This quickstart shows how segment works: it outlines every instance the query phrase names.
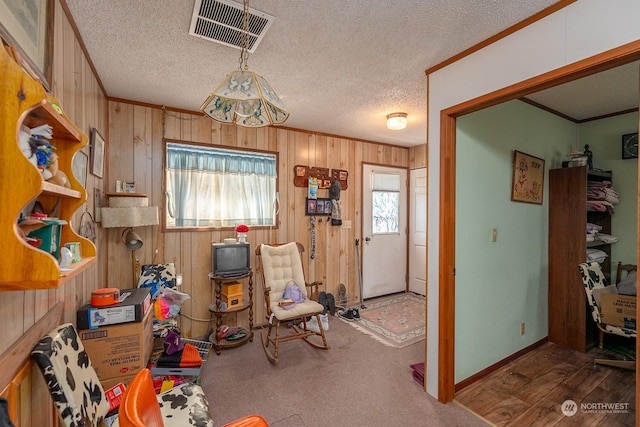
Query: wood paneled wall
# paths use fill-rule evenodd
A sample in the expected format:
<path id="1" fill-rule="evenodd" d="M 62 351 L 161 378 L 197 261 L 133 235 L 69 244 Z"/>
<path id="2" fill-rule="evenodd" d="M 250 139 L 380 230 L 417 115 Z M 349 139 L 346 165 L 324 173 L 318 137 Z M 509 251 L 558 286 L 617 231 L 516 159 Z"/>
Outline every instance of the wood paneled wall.
<path id="1" fill-rule="evenodd" d="M 107 101 L 62 6 L 55 0 L 54 50 L 52 94 L 59 99 L 66 115 L 88 135 L 93 127 L 107 140 L 107 167 L 103 180 L 88 173 L 86 209 L 94 215 L 94 188 L 103 192 L 114 191 L 114 180 L 135 181 L 137 190 L 149 194 L 150 203 L 161 206 L 163 167 L 163 137 L 231 146 L 255 148 L 279 152 L 280 215 L 278 228 L 250 231 L 248 239 L 252 247 L 264 243 L 298 240 L 307 248 L 304 264 L 308 280 L 324 281 L 324 290 L 336 294 L 340 283 L 345 284 L 350 302 L 359 300 L 354 242 L 361 234 L 361 212 L 362 162 L 404 167 L 419 167 L 420 148 L 411 149 L 284 128 L 246 129 L 219 125 L 197 114 L 178 113 L 126 102 Z M 59 303 L 63 306 L 61 321 L 75 323 L 76 310 L 88 300 L 92 291 L 109 285 L 124 289 L 132 286 L 130 253 L 121 242 L 121 229 L 106 230 L 97 226 L 98 262 L 82 274 L 55 290 L 4 292 L 0 294 L 0 361 L 3 367 L 0 376 L 0 392 L 9 384 L 8 378 L 20 379 L 18 398 L 12 396 L 16 425 L 44 427 L 58 425 L 46 387 L 37 368 L 30 368 L 30 372 L 19 371 L 29 357 L 28 352 L 15 353 L 12 346 Z M 193 297 L 183 308 L 181 326 L 188 336 L 203 337 L 210 328 L 208 306 L 212 298 L 211 286 L 207 277 L 210 267 L 210 243 L 234 236 L 234 232 L 180 232 L 162 233 L 159 227 L 146 227 L 137 230 L 145 241 L 144 247 L 136 253 L 139 263 L 174 262 L 183 278 L 183 290 Z M 309 258 L 310 231 L 309 218 L 303 214 L 306 189 L 293 186 L 293 168 L 296 164 L 349 170 L 349 188 L 341 193 L 343 220 L 351 221 L 352 228 L 333 227 L 324 219 L 316 224 L 316 259 Z M 258 278 L 254 277 L 256 308 L 254 317 L 257 323 L 264 322 L 263 300 Z M 82 212 L 78 211 L 70 225 L 78 229 Z M 237 322 L 246 322 L 245 314 Z M 35 418 L 30 414 L 42 414 Z"/>
<path id="2" fill-rule="evenodd" d="M 7 379 L 16 375 L 23 364 L 29 357 L 28 351 L 15 352 L 13 344 L 60 302 L 64 305 L 60 322 L 76 322 L 76 310 L 89 299 L 91 291 L 104 286 L 106 260 L 99 255 L 98 262 L 77 277 L 55 290 L 17 291 L 0 293 L 0 359 L 2 365 L 0 377 L 0 390 L 4 390 L 8 383 Z M 94 126 L 105 136 L 107 129 L 107 101 L 75 36 L 72 28 L 61 5 L 55 0 L 54 26 L 52 94 L 59 99 L 66 115 L 87 135 Z M 49 394 L 37 368 L 32 368 L 29 373 L 21 372 L 20 377 L 24 377 L 19 391 L 20 401 L 11 403 L 18 412 L 18 419 L 13 420 L 16 425 L 26 426 L 35 425 L 42 427 L 54 425 L 55 419 L 51 411 Z M 89 195 L 87 207 L 93 213 L 92 191 L 93 187 L 102 188 L 103 181 L 90 174 L 86 182 Z M 102 231 L 98 229 L 98 254 L 106 253 L 106 246 Z M 81 211 L 76 215 L 69 225 L 78 230 Z M 36 417 L 29 414 L 48 414 Z"/>
<path id="3" fill-rule="evenodd" d="M 107 184 L 109 191 L 114 191 L 115 180 L 134 181 L 137 191 L 148 195 L 150 205 L 162 206 L 163 153 L 163 138 L 226 146 L 258 149 L 278 152 L 280 209 L 277 229 L 251 229 L 247 238 L 253 249 L 263 243 L 298 241 L 305 245 L 304 267 L 308 281 L 323 281 L 323 289 L 336 295 L 340 283 L 345 285 L 350 302 L 359 301 L 359 287 L 354 239 L 361 236 L 361 214 L 362 162 L 409 167 L 409 149 L 387 145 L 283 128 L 249 129 L 219 124 L 202 115 L 171 111 L 120 101 L 109 101 L 109 139 Z M 208 306 L 212 300 L 212 286 L 207 276 L 211 269 L 210 242 L 221 242 L 226 237 L 235 237 L 234 231 L 194 232 L 162 232 L 158 226 L 136 229 L 146 243 L 136 254 L 140 264 L 174 262 L 178 273 L 183 276 L 183 292 L 189 293 L 193 298 L 182 307 L 181 328 L 185 334 L 194 338 L 205 337 L 211 326 Z M 298 164 L 319 167 L 345 169 L 349 171 L 348 189 L 341 192 L 343 221 L 351 221 L 351 228 L 331 226 L 326 217 L 317 217 L 315 260 L 310 258 L 310 220 L 304 213 L 307 188 L 293 186 L 293 167 Z M 122 229 L 107 231 L 108 251 L 108 285 L 123 288 L 132 282 L 130 255 L 120 240 Z M 264 301 L 259 278 L 254 275 L 255 323 L 264 323 Z M 246 322 L 246 314 L 239 314 L 238 323 Z M 321 190 L 320 197 L 328 197 L 328 190 Z"/>
<path id="4" fill-rule="evenodd" d="M 427 168 L 427 144 L 422 144 L 424 145 L 414 146 L 409 148 L 409 168 L 412 169 Z"/>

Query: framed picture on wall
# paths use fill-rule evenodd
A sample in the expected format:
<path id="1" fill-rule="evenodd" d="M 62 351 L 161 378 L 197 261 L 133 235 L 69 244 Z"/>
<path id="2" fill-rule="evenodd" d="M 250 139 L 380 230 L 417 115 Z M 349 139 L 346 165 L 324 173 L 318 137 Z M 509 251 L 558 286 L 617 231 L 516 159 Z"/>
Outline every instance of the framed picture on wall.
<path id="1" fill-rule="evenodd" d="M 320 198 L 314 199 L 306 198 L 306 208 L 305 215 L 331 215 L 332 211 L 332 204 L 330 198 Z"/>
<path id="2" fill-rule="evenodd" d="M 100 223 L 101 221 L 101 217 L 102 197 L 101 190 L 98 188 L 94 188 L 94 212 L 95 222 Z"/>
<path id="3" fill-rule="evenodd" d="M 543 198 L 544 179 L 545 169 L 545 160 L 514 150 L 513 163 L 513 170 L 512 191 L 511 200 L 514 201 L 538 204 L 543 204 Z"/>
<path id="4" fill-rule="evenodd" d="M 20 1 L 8 0 L 0 0 L 0 35 L 13 49 L 17 60 L 34 79 L 40 80 L 47 91 L 51 89 L 50 85 L 52 74 L 53 42 L 54 0 L 24 0 Z"/>
<path id="5" fill-rule="evenodd" d="M 94 127 L 91 131 L 91 140 L 90 144 L 91 160 L 91 173 L 99 178 L 103 178 L 104 170 L 105 141 L 99 133 Z"/>
<path id="6" fill-rule="evenodd" d="M 74 176 L 78 180 L 82 187 L 86 187 L 87 174 L 88 164 L 88 158 L 87 154 L 82 151 L 77 151 L 74 156 L 72 164 L 72 168 Z"/>
<path id="7" fill-rule="evenodd" d="M 634 133 L 626 134 L 622 135 L 622 159 L 631 159 L 638 158 L 638 133 L 636 132 Z"/>

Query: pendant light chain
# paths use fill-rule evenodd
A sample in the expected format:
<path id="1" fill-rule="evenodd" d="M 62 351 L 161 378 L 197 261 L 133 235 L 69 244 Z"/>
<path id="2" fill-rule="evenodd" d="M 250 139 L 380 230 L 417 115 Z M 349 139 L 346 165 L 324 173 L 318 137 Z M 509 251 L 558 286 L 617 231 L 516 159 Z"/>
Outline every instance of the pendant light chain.
<path id="1" fill-rule="evenodd" d="M 247 59 L 248 61 L 249 35 L 249 0 L 243 0 L 243 16 L 242 25 L 241 42 L 242 48 L 241 46 L 240 66 L 239 70 L 247 70 L 248 68 Z"/>
<path id="2" fill-rule="evenodd" d="M 227 74 L 224 79 L 207 98 L 203 103 L 200 109 L 208 116 L 217 122 L 245 127 L 260 127 L 283 124 L 288 118 L 290 113 L 286 106 L 266 80 L 248 67 L 249 46 L 251 41 L 249 0 L 243 0 L 243 14 L 241 23 L 240 42 L 241 53 L 239 60 L 239 68 Z"/>

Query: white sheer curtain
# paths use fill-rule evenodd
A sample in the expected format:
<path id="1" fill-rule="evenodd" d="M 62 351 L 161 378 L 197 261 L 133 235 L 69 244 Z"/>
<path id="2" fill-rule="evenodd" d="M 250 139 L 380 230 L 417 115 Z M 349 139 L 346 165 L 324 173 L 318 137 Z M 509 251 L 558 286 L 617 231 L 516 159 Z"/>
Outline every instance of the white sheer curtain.
<path id="1" fill-rule="evenodd" d="M 175 222 L 174 227 L 217 227 L 234 226 L 238 224 L 255 225 L 275 225 L 274 205 L 276 193 L 276 155 L 271 154 L 174 143 L 167 143 L 166 170 L 168 206 L 168 214 Z"/>

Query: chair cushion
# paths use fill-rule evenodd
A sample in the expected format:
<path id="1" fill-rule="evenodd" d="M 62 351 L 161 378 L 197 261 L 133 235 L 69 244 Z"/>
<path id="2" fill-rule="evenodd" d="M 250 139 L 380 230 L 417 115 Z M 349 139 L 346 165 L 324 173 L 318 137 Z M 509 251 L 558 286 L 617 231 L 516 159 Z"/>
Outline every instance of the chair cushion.
<path id="1" fill-rule="evenodd" d="M 626 277 L 620 281 L 617 285 L 618 293 L 626 295 L 637 295 L 637 275 L 636 271 L 630 271 Z"/>
<path id="2" fill-rule="evenodd" d="M 46 336 L 39 340 L 31 353 L 42 372 L 54 402 L 66 426 L 82 426 L 88 419 L 95 425 L 106 415 L 109 409 L 109 405 L 99 379 L 73 325 L 68 323 L 57 327 Z"/>
<path id="3" fill-rule="evenodd" d="M 164 264 L 151 264 L 143 265 L 141 269 L 141 274 L 138 281 L 138 287 L 142 288 L 147 287 L 151 288 L 151 295 L 154 300 L 159 292 L 164 288 L 176 288 L 176 282 L 175 263 L 166 263 Z"/>
<path id="4" fill-rule="evenodd" d="M 293 308 L 285 309 L 279 306 L 277 301 L 270 304 L 272 312 L 279 321 L 288 320 L 320 313 L 324 312 L 324 306 L 315 301 L 307 299 L 305 302 L 294 304 Z"/>
<path id="5" fill-rule="evenodd" d="M 209 410 L 209 405 L 202 388 L 198 385 L 191 383 L 185 383 L 161 394 L 157 396 L 158 403 L 166 426 L 177 427 L 213 427 L 213 422 Z"/>
<path id="6" fill-rule="evenodd" d="M 599 311 L 599 307 L 593 292 L 598 289 L 602 289 L 608 286 L 608 283 L 598 263 L 596 262 L 590 262 L 588 263 L 582 263 L 578 266 L 581 278 L 582 279 L 587 299 L 592 316 L 596 323 L 601 323 L 601 316 Z"/>
<path id="7" fill-rule="evenodd" d="M 622 336 L 626 336 L 630 338 L 632 337 L 636 337 L 636 332 L 635 330 L 607 324 L 603 324 L 605 331 L 611 333 Z"/>
<path id="8" fill-rule="evenodd" d="M 299 287 L 302 294 L 307 296 L 305 281 L 301 260 L 297 245 L 294 241 L 280 246 L 261 245 L 261 259 L 265 284 L 271 289 L 270 294 L 270 299 L 272 303 L 276 303 L 282 299 L 286 286 L 292 281 Z"/>

